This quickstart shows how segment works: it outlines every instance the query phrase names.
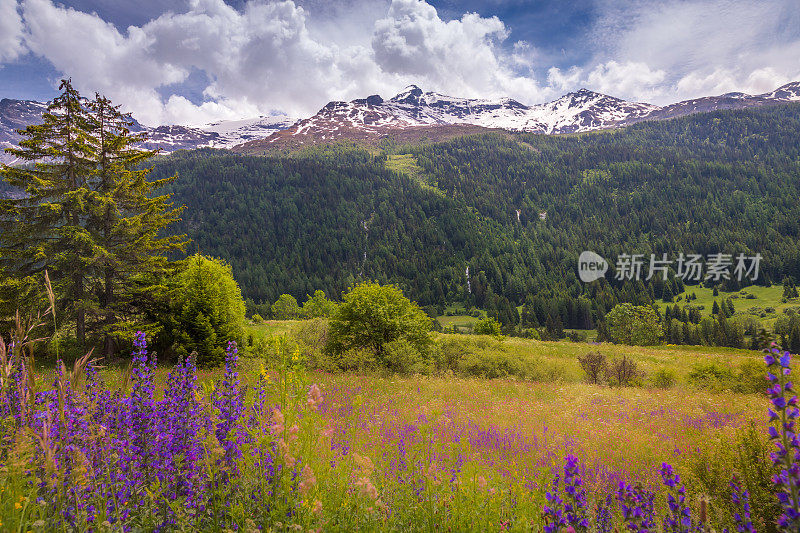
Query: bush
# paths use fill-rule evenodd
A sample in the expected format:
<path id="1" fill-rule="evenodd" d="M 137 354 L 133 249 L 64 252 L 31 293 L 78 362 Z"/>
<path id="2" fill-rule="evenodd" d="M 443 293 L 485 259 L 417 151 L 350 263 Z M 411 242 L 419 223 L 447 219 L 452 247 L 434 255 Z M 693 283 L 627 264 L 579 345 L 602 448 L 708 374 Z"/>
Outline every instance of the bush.
<path id="1" fill-rule="evenodd" d="M 693 367 L 688 376 L 690 383 L 700 388 L 713 391 L 733 390 L 736 376 L 730 369 L 721 367 L 714 363 L 702 363 Z M 763 384 L 763 365 L 761 369 L 762 382 Z"/>
<path id="2" fill-rule="evenodd" d="M 480 320 L 473 326 L 473 333 L 480 335 L 491 335 L 498 338 L 501 337 L 501 324 L 496 319 L 489 317 Z"/>
<path id="3" fill-rule="evenodd" d="M 630 386 L 643 376 L 643 373 L 639 370 L 635 361 L 623 355 L 622 358 L 612 359 L 609 364 L 606 373 L 606 378 L 609 384 L 616 386 Z"/>
<path id="4" fill-rule="evenodd" d="M 264 319 L 263 318 L 260 314 L 255 314 L 254 316 L 253 314 L 252 320 L 255 324 L 259 324 L 263 323 Z"/>
<path id="5" fill-rule="evenodd" d="M 588 337 L 586 332 L 580 331 L 571 331 L 567 336 L 570 341 L 575 342 L 586 342 Z"/>
<path id="6" fill-rule="evenodd" d="M 675 377 L 673 372 L 667 369 L 661 369 L 657 370 L 650 378 L 651 385 L 655 388 L 664 389 L 668 389 L 673 387 L 675 383 Z"/>
<path id="7" fill-rule="evenodd" d="M 379 365 L 400 372 L 414 371 L 410 368 L 400 368 L 396 366 L 397 360 L 389 358 L 397 356 L 398 347 L 394 346 L 395 353 L 387 352 L 387 345 L 399 340 L 403 340 L 410 344 L 425 360 L 430 361 L 432 341 L 430 337 L 431 319 L 414 303 L 404 296 L 400 289 L 392 285 L 383 286 L 377 283 L 361 283 L 344 295 L 342 304 L 338 306 L 330 323 L 330 329 L 325 351 L 336 360 L 351 350 L 370 350 Z"/>
<path id="8" fill-rule="evenodd" d="M 385 344 L 384 364 L 389 370 L 400 373 L 405 373 L 428 374 L 431 370 L 431 362 L 429 357 L 430 353 L 424 355 L 411 343 L 407 340 L 402 338 Z"/>
<path id="9" fill-rule="evenodd" d="M 521 330 L 520 335 L 521 337 L 531 339 L 537 340 L 541 340 L 541 335 L 539 331 L 535 328 L 526 328 Z"/>
<path id="10" fill-rule="evenodd" d="M 507 377 L 511 375 L 522 377 L 526 377 L 526 372 L 521 360 L 501 351 L 490 350 L 483 350 L 481 351 L 469 352 L 465 358 L 459 361 L 458 366 L 458 371 L 462 374 L 490 379 L 497 378 Z"/>
<path id="11" fill-rule="evenodd" d="M 590 352 L 585 355 L 578 357 L 579 364 L 585 373 L 589 382 L 597 385 L 605 375 L 608 369 L 608 362 L 606 356 L 599 352 Z"/>
<path id="12" fill-rule="evenodd" d="M 213 366 L 221 364 L 224 360 L 226 343 L 232 340 L 241 342 L 244 333 L 245 305 L 238 285 L 233 277 L 231 267 L 224 260 L 209 258 L 198 254 L 181 262 L 179 270 L 171 281 L 172 297 L 169 307 L 158 319 L 161 327 L 156 344 L 163 353 L 185 357 L 196 351 L 198 366 Z"/>
<path id="13" fill-rule="evenodd" d="M 733 388 L 734 392 L 750 394 L 755 393 L 763 393 L 766 387 L 764 375 L 764 365 L 762 361 L 755 359 L 751 359 L 740 364 L 737 376 Z"/>
<path id="14" fill-rule="evenodd" d="M 308 367 L 325 371 L 333 371 L 337 369 L 337 365 L 330 356 L 325 353 L 325 348 L 329 335 L 329 321 L 323 318 L 317 318 L 312 320 L 302 321 L 297 328 L 294 334 L 297 340 L 304 358 Z"/>
<path id="15" fill-rule="evenodd" d="M 282 294 L 274 304 L 272 305 L 271 310 L 274 318 L 278 320 L 284 320 L 295 319 L 299 317 L 301 310 L 296 299 L 292 295 L 286 294 Z"/>

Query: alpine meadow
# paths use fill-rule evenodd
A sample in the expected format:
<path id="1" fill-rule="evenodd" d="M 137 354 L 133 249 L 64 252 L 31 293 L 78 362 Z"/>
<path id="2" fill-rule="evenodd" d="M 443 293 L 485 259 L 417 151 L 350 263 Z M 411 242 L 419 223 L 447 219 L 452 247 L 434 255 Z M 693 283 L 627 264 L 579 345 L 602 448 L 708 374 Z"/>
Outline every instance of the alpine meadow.
<path id="1" fill-rule="evenodd" d="M 800 21 L 791 0 L 612 3 L 388 1 L 212 0 L 166 3 L 0 1 L 0 532 L 291 532 L 800 533 L 800 410 L 792 378 L 800 364 L 800 78 L 796 58 Z"/>

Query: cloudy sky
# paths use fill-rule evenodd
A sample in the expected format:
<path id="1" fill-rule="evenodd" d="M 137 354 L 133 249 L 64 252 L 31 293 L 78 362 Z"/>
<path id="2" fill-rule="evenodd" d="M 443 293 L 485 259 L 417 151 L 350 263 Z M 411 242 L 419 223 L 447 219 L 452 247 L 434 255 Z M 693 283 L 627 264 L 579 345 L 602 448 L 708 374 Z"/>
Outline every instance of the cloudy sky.
<path id="1" fill-rule="evenodd" d="M 761 93 L 800 78 L 800 10 L 796 0 L 464 0 L 227 0 L 0 0 L 0 97 L 46 100 L 53 96 L 59 79 L 68 75 L 85 94 L 103 93 L 147 124 L 179 123 L 192 125 L 282 111 L 296 117 L 314 113 L 329 100 L 348 100 L 374 94 L 390 97 L 409 84 L 455 96 L 474 97 L 509 96 L 532 105 L 582 87 L 629 99 L 662 104 L 704 95 L 736 91 Z"/>

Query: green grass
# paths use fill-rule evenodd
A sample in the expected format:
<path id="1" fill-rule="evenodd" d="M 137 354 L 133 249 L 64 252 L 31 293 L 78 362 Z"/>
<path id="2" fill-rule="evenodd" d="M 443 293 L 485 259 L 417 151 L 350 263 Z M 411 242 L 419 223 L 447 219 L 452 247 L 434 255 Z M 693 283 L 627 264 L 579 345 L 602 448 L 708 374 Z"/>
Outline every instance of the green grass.
<path id="1" fill-rule="evenodd" d="M 499 352 L 548 369 L 550 374 L 565 382 L 578 382 L 583 380 L 584 375 L 576 358 L 592 351 L 598 351 L 612 358 L 626 356 L 632 358 L 645 373 L 650 375 L 662 369 L 671 371 L 675 375 L 678 386 L 689 386 L 688 375 L 694 366 L 704 363 L 712 362 L 724 367 L 734 369 L 747 360 L 761 361 L 761 352 L 721 347 L 664 345 L 645 347 L 618 345 L 607 343 L 593 344 L 564 341 L 552 342 L 511 337 L 498 341 L 486 336 L 468 336 L 486 346 L 486 352 Z M 464 338 L 464 335 L 448 335 L 441 334 L 438 338 Z"/>
<path id="2" fill-rule="evenodd" d="M 439 316 L 437 319 L 442 327 L 446 328 L 451 326 L 455 327 L 458 332 L 468 332 L 482 317 L 473 317 L 469 315 L 455 315 L 453 316 Z"/>
<path id="3" fill-rule="evenodd" d="M 392 154 L 387 156 L 386 164 L 386 168 L 391 171 L 405 175 L 415 181 L 421 186 L 437 192 L 442 193 L 435 185 L 431 183 L 428 177 L 413 155 L 409 154 Z"/>
<path id="4" fill-rule="evenodd" d="M 249 323 L 245 325 L 246 333 L 251 334 L 256 338 L 259 337 L 266 337 L 271 335 L 287 333 L 291 334 L 296 326 L 301 322 L 297 320 L 266 320 L 260 323 Z"/>
<path id="5" fill-rule="evenodd" d="M 677 303 L 680 308 L 688 304 L 694 306 L 703 306 L 701 313 L 705 316 L 710 316 L 713 308 L 714 300 L 720 302 L 730 297 L 733 302 L 736 313 L 750 314 L 750 308 L 759 308 L 763 310 L 774 308 L 775 312 L 769 313 L 762 319 L 759 314 L 750 315 L 755 318 L 761 319 L 765 326 L 771 328 L 776 318 L 786 309 L 794 307 L 800 307 L 800 299 L 795 298 L 782 303 L 783 285 L 773 285 L 769 287 L 753 285 L 736 292 L 719 291 L 718 297 L 713 297 L 713 289 L 691 286 L 686 286 L 686 290 L 675 298 L 673 302 L 667 305 L 673 306 Z M 656 302 L 663 314 L 666 304 L 660 299 Z M 693 293 L 697 296 L 697 300 L 686 301 L 686 296 Z M 754 300 L 744 297 L 748 294 L 754 295 Z"/>
<path id="6" fill-rule="evenodd" d="M 576 358 L 592 351 L 599 351 L 611 358 L 626 356 L 632 358 L 648 376 L 660 370 L 669 370 L 675 377 L 677 387 L 690 387 L 688 375 L 696 365 L 710 362 L 735 371 L 744 361 L 761 361 L 761 353 L 755 351 L 722 347 L 674 345 L 661 345 L 645 347 L 599 343 L 560 341 L 541 341 L 516 337 L 507 337 L 500 341 L 489 336 L 456 334 L 435 334 L 434 338 L 440 343 L 451 341 L 465 344 L 472 350 L 487 357 L 508 357 L 538 370 L 533 374 L 544 379 L 572 383 L 583 382 L 584 375 Z M 294 334 L 299 328 L 303 321 L 266 321 L 261 324 L 248 326 L 248 331 L 256 338 L 277 334 Z M 437 318 L 442 326 L 454 325 L 465 330 L 480 319 L 465 315 L 441 316 Z M 594 338 L 593 331 L 588 331 L 590 339 Z"/>

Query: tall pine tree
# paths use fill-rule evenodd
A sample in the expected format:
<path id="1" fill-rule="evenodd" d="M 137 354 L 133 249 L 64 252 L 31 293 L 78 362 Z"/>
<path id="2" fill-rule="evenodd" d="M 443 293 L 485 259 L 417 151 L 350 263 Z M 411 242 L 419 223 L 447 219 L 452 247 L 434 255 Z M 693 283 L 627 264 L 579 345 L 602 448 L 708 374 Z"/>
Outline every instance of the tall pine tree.
<path id="1" fill-rule="evenodd" d="M 0 207 L 0 222 L 3 236 L 0 240 L 0 266 L 6 276 L 16 280 L 34 280 L 42 270 L 49 270 L 60 304 L 59 311 L 74 323 L 78 343 L 83 346 L 89 333 L 102 337 L 106 353 L 114 352 L 114 336 L 136 324 L 147 296 L 153 294 L 168 263 L 164 255 L 185 245 L 185 237 L 164 235 L 164 228 L 178 219 L 180 211 L 171 204 L 168 196 L 155 196 L 154 191 L 173 179 L 148 181 L 149 170 L 142 164 L 155 153 L 135 147 L 145 140 L 143 136 L 131 133 L 132 119 L 99 94 L 91 103 L 82 98 L 67 79 L 60 86 L 61 93 L 43 116 L 44 122 L 19 131 L 23 138 L 18 148 L 7 151 L 29 164 L 15 167 L 2 166 L 0 174 L 12 186 L 25 191 L 24 198 L 4 200 Z M 16 281 L 17 303 L 25 285 Z"/>
<path id="2" fill-rule="evenodd" d="M 85 343 L 86 308 L 91 295 L 86 292 L 87 275 L 91 265 L 92 239 L 86 227 L 91 191 L 89 183 L 95 167 L 94 145 L 91 141 L 92 120 L 87 111 L 84 101 L 68 80 L 63 80 L 59 88 L 61 94 L 53 100 L 43 115 L 43 124 L 30 126 L 18 132 L 23 136 L 18 148 L 6 149 L 9 153 L 28 164 L 12 167 L 3 165 L 0 174 L 9 184 L 25 193 L 22 199 L 4 200 L 0 205 L 0 229 L 3 234 L 0 251 L 0 261 L 6 276 L 29 283 L 41 272 L 49 269 L 53 286 L 60 298 L 60 311 L 74 317 L 76 337 L 81 345 Z M 11 303 L 20 303 L 17 297 Z"/>
<path id="3" fill-rule="evenodd" d="M 114 352 L 114 336 L 136 325 L 131 323 L 147 300 L 158 293 L 159 281 L 168 263 L 165 254 L 185 246 L 185 236 L 162 235 L 162 229 L 178 219 L 181 209 L 173 206 L 166 195 L 156 196 L 154 192 L 176 178 L 151 181 L 146 178 L 152 168 L 143 166 L 143 162 L 152 157 L 156 152 L 138 148 L 146 139 L 145 134 L 132 134 L 133 121 L 130 116 L 123 113 L 106 98 L 98 94 L 88 107 L 93 120 L 96 161 L 92 207 L 87 226 L 95 244 L 95 273 L 93 289 L 98 296 L 97 306 L 94 310 L 104 337 L 104 350 L 107 355 Z"/>

